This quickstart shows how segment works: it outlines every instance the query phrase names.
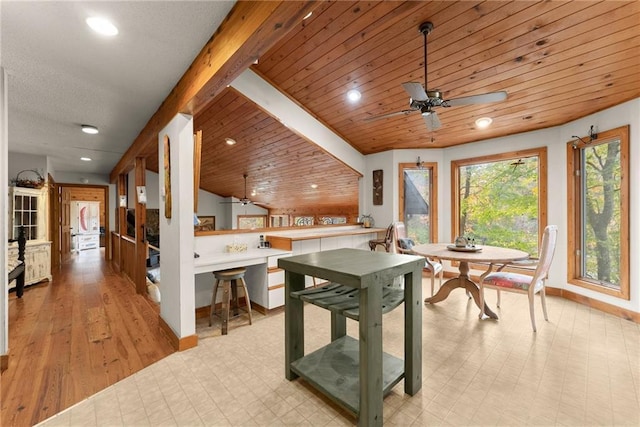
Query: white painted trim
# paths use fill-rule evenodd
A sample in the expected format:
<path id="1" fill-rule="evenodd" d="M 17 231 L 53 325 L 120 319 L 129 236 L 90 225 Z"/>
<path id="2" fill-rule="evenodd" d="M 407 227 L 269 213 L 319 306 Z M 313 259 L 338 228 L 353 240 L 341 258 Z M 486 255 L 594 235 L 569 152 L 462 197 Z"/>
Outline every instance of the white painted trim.
<path id="1" fill-rule="evenodd" d="M 363 175 L 365 171 L 365 157 L 347 142 L 311 115 L 297 104 L 291 100 L 251 70 L 247 69 L 231 83 L 232 87 L 257 104 L 273 117 L 280 121 L 297 134 L 314 143 L 357 172 Z"/>

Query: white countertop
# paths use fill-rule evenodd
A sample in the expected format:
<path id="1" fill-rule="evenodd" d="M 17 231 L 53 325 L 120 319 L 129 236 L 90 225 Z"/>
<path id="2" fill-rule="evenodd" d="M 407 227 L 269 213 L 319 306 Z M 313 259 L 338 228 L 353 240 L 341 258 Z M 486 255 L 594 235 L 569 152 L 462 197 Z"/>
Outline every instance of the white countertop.
<path id="1" fill-rule="evenodd" d="M 281 238 L 295 240 L 303 240 L 327 237 L 333 237 L 343 235 L 352 235 L 376 233 L 386 231 L 386 229 L 378 228 L 350 227 L 352 228 L 335 228 L 306 230 L 294 230 L 279 232 L 265 233 L 267 240 L 270 238 Z"/>
<path id="2" fill-rule="evenodd" d="M 283 250 L 267 248 L 263 249 L 254 248 L 243 252 L 228 253 L 230 252 L 209 252 L 199 253 L 200 257 L 194 259 L 194 270 L 196 274 L 251 265 L 266 263 L 268 257 L 274 256 L 291 254 L 291 252 Z"/>

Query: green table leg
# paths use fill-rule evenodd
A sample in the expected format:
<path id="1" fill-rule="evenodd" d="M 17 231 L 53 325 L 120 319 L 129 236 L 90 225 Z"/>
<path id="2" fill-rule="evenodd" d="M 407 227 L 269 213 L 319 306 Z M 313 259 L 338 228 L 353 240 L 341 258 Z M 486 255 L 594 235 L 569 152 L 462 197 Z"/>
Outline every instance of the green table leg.
<path id="1" fill-rule="evenodd" d="M 422 323 L 421 319 L 422 299 L 421 271 L 417 270 L 404 276 L 405 290 L 405 349 L 404 366 L 405 377 L 404 381 L 406 394 L 413 395 L 419 391 L 422 385 L 422 379 L 421 375 L 422 367 Z"/>
<path id="2" fill-rule="evenodd" d="M 291 292 L 305 289 L 305 275 L 285 271 L 285 375 L 288 380 L 294 380 L 299 376 L 291 370 L 291 363 L 303 357 L 304 355 L 304 318 L 303 301 L 290 296 Z"/>
<path id="3" fill-rule="evenodd" d="M 346 335 L 346 317 L 342 315 L 332 311 L 331 314 L 331 341 L 334 341 Z"/>
<path id="4" fill-rule="evenodd" d="M 371 286 L 362 288 L 360 292 L 359 344 L 359 365 L 360 408 L 358 419 L 358 426 L 383 426 L 383 387 L 382 344 L 382 287 L 372 282 Z"/>

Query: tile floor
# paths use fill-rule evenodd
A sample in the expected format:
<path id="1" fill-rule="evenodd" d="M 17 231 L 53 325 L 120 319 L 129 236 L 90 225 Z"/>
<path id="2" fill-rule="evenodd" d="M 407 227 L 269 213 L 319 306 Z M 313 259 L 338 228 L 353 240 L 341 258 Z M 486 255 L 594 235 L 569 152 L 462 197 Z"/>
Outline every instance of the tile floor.
<path id="1" fill-rule="evenodd" d="M 537 304 L 538 333 L 532 332 L 529 320 L 527 298 L 522 295 L 503 294 L 502 308 L 497 310 L 501 321 L 478 320 L 476 306 L 458 289 L 440 304 L 423 307 L 423 388 L 414 396 L 404 395 L 401 381 L 384 400 L 384 421 L 386 425 L 417 426 L 442 425 L 541 425 L 599 426 L 604 425 L 640 426 L 640 325 L 558 298 L 548 297 L 550 322 L 545 322 Z M 265 316 L 256 314 L 250 327 L 243 316 L 232 321 L 228 336 L 219 336 L 219 324 L 209 329 L 205 321 L 198 326 L 199 345 L 195 348 L 172 355 L 43 422 L 42 426 L 154 426 L 355 425 L 357 421 L 301 380 L 289 382 L 284 377 L 284 313 Z M 308 304 L 305 309 L 305 353 L 327 344 L 330 334 L 330 317 L 327 311 Z M 383 317 L 385 351 L 402 357 L 403 341 L 402 307 Z M 357 323 L 348 320 L 348 334 L 357 337 Z M 488 303 L 495 308 L 495 294 L 488 292 Z"/>

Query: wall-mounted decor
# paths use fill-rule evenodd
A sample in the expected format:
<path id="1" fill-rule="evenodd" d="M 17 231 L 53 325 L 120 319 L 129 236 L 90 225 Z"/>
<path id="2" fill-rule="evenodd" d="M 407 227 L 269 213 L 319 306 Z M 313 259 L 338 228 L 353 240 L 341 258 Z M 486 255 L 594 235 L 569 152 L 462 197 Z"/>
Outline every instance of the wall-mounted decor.
<path id="1" fill-rule="evenodd" d="M 198 212 L 198 197 L 200 185 L 201 161 L 202 135 L 202 130 L 198 130 L 194 135 L 194 212 Z"/>
<path id="2" fill-rule="evenodd" d="M 214 231 L 215 229 L 215 216 L 200 216 L 198 217 L 199 221 L 199 225 L 195 226 L 195 231 Z"/>
<path id="3" fill-rule="evenodd" d="M 383 170 L 373 170 L 373 205 L 383 205 Z"/>
<path id="4" fill-rule="evenodd" d="M 164 184 L 165 206 L 165 218 L 171 218 L 172 204 L 171 194 L 170 159 L 170 140 L 167 134 L 164 137 L 164 153 L 163 157 L 164 171 Z"/>

